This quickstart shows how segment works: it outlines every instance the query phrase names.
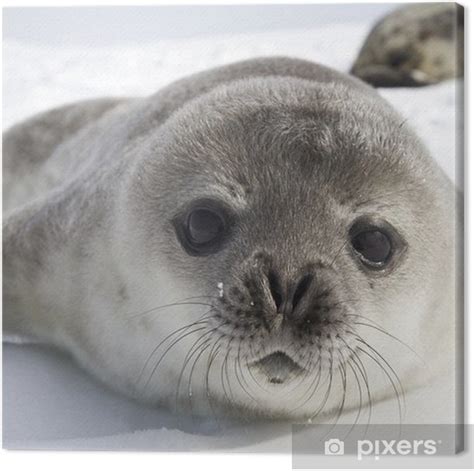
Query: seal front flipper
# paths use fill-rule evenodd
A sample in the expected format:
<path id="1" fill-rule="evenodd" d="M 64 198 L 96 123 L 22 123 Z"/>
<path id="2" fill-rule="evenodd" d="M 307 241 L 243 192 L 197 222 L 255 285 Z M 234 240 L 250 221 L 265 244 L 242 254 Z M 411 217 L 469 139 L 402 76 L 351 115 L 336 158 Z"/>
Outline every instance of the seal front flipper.
<path id="1" fill-rule="evenodd" d="M 41 189 L 38 174 L 59 145 L 68 140 L 86 126 L 90 125 L 98 120 L 106 113 L 127 100 L 123 98 L 101 98 L 69 104 L 40 113 L 10 128 L 3 133 L 3 211 L 9 211 L 35 198 L 42 192 L 51 188 L 51 184 L 47 184 Z"/>

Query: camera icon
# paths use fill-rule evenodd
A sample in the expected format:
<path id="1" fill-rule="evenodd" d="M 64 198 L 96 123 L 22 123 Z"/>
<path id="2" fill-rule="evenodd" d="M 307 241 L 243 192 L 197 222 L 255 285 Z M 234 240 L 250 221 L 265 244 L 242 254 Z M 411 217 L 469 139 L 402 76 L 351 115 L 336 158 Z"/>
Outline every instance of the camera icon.
<path id="1" fill-rule="evenodd" d="M 336 438 L 332 439 L 330 439 L 326 441 L 325 440 L 324 449 L 325 455 L 344 455 L 344 442 Z"/>

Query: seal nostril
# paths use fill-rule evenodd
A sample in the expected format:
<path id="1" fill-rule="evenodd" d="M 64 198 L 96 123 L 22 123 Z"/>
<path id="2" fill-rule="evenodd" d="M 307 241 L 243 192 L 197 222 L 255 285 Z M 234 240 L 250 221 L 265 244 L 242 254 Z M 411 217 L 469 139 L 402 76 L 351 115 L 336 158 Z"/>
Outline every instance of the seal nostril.
<path id="1" fill-rule="evenodd" d="M 294 293 L 293 298 L 292 305 L 294 311 L 295 309 L 298 304 L 305 294 L 309 287 L 313 279 L 313 275 L 309 274 L 303 277 L 300 281 Z"/>
<path id="2" fill-rule="evenodd" d="M 281 286 L 278 277 L 274 271 L 270 270 L 268 274 L 268 278 L 270 290 L 272 296 L 277 310 L 278 311 L 283 301 L 283 295 Z"/>

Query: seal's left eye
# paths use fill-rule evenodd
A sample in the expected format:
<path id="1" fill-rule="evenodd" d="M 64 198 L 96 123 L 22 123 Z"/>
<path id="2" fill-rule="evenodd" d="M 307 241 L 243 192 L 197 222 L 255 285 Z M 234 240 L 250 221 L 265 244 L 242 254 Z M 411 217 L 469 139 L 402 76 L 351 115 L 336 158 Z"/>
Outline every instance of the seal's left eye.
<path id="1" fill-rule="evenodd" d="M 218 213 L 207 209 L 197 209 L 188 214 L 187 225 L 187 233 L 190 241 L 197 246 L 210 243 L 216 239 L 217 239 L 224 229 L 224 221 Z"/>
<path id="2" fill-rule="evenodd" d="M 179 241 L 188 254 L 194 256 L 205 256 L 216 252 L 221 248 L 226 236 L 229 231 L 229 221 L 230 217 L 224 207 L 214 200 L 208 201 L 198 201 L 194 207 L 183 213 L 174 220 L 175 229 Z"/>

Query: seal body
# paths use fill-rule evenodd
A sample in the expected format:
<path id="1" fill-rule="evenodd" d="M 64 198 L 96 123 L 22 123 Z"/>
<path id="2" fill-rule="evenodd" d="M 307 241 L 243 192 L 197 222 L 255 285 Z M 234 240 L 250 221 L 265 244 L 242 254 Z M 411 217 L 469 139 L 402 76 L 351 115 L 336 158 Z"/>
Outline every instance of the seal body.
<path id="1" fill-rule="evenodd" d="M 428 85 L 463 75 L 464 39 L 464 21 L 463 8 L 453 3 L 430 3 L 404 6 L 391 13 L 378 22 L 369 34 L 351 70 L 355 76 L 377 87 L 403 87 Z"/>
<path id="2" fill-rule="evenodd" d="M 4 330 L 9 334 L 28 336 L 69 351 L 82 366 L 111 387 L 137 399 L 195 414 L 242 414 L 317 420 L 352 410 L 360 415 L 376 402 L 397 397 L 393 420 L 400 421 L 400 400 L 406 392 L 441 377 L 454 382 L 455 248 L 456 210 L 454 188 L 398 114 L 369 87 L 358 80 L 316 64 L 286 57 L 243 61 L 183 79 L 147 98 L 82 102 L 47 112 L 10 129 L 4 136 Z M 452 411 L 455 402 L 443 404 Z"/>

